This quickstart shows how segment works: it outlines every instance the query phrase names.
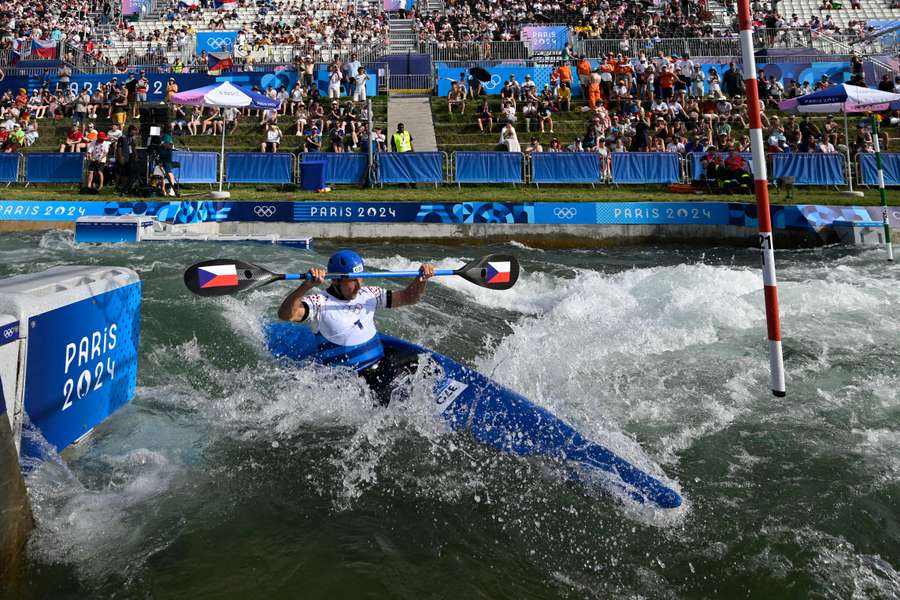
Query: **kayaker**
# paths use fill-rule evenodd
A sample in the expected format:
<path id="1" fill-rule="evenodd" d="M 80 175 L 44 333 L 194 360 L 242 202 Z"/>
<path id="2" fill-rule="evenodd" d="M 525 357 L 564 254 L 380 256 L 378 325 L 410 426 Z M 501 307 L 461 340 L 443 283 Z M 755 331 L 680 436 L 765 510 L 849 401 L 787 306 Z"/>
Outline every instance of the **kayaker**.
<path id="1" fill-rule="evenodd" d="M 374 286 L 364 286 L 361 278 L 333 278 L 327 290 L 307 295 L 310 290 L 324 282 L 326 273 L 352 274 L 362 272 L 365 268 L 363 258 L 353 250 L 341 250 L 330 257 L 326 270 L 315 268 L 309 270 L 310 278 L 284 299 L 278 311 L 278 317 L 283 320 L 297 322 L 308 322 L 316 336 L 318 347 L 315 359 L 324 364 L 347 366 L 354 369 L 363 377 L 381 405 L 385 406 L 390 402 L 392 382 L 416 357 L 386 359 L 374 320 L 376 310 L 415 304 L 423 298 L 427 280 L 435 274 L 432 264 L 422 264 L 419 269 L 419 276 L 403 290 L 393 291 Z"/>

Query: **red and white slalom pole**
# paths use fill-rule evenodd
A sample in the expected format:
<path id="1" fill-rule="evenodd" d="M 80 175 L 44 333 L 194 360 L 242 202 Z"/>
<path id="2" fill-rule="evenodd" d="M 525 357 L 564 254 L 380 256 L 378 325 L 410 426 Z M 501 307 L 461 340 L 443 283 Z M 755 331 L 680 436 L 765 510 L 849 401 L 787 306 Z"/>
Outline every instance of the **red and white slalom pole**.
<path id="1" fill-rule="evenodd" d="M 738 11 L 743 71 L 750 124 L 750 135 L 752 155 L 752 165 L 759 226 L 759 243 L 763 261 L 764 292 L 769 346 L 770 372 L 770 386 L 775 397 L 783 397 L 786 393 L 777 290 L 773 240 L 767 183 L 767 174 L 761 126 L 761 112 L 757 85 L 752 26 L 749 0 L 738 0 Z"/>

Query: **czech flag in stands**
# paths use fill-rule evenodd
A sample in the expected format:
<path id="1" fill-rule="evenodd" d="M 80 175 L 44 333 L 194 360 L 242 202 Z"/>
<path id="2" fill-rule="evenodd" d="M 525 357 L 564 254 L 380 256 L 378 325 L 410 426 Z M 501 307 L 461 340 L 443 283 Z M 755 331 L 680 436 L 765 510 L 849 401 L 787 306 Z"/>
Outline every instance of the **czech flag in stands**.
<path id="1" fill-rule="evenodd" d="M 32 39 L 32 55 L 44 59 L 55 59 L 57 56 L 57 42 L 53 40 L 42 40 Z"/>
<path id="2" fill-rule="evenodd" d="M 510 280 L 510 262 L 487 262 L 487 271 L 485 279 L 485 283 L 508 283 Z"/>
<path id="3" fill-rule="evenodd" d="M 217 53 L 213 52 L 208 54 L 208 71 L 213 74 L 232 69 L 234 65 L 232 55 L 229 53 Z"/>
<path id="4" fill-rule="evenodd" d="M 200 5 L 200 0 L 179 0 L 178 5 L 185 8 L 190 10 L 193 9 L 199 9 Z"/>
<path id="5" fill-rule="evenodd" d="M 238 286 L 238 277 L 235 264 L 227 265 L 215 265 L 198 267 L 198 283 L 200 288 L 204 289 L 218 287 L 234 287 Z"/>
<path id="6" fill-rule="evenodd" d="M 236 8 L 237 4 L 237 0 L 214 0 L 214 5 L 215 9 L 220 10 L 230 10 Z"/>

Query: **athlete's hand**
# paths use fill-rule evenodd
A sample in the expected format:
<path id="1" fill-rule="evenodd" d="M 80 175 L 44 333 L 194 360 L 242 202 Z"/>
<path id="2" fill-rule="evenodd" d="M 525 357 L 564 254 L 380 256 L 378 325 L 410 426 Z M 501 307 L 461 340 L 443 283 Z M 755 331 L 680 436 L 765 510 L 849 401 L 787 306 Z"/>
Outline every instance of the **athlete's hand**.
<path id="1" fill-rule="evenodd" d="M 419 278 L 422 282 L 434 276 L 434 265 L 426 263 L 420 266 L 419 271 Z"/>
<path id="2" fill-rule="evenodd" d="M 317 286 L 323 284 L 325 280 L 326 270 L 317 268 L 312 268 L 308 270 L 309 280 L 313 285 Z"/>

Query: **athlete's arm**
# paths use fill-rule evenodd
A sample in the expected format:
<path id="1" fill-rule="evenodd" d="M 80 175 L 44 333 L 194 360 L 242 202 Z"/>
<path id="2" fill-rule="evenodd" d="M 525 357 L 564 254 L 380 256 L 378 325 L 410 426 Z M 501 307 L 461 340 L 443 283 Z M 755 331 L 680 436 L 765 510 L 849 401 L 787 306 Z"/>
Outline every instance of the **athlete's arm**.
<path id="1" fill-rule="evenodd" d="M 304 321 L 308 315 L 308 308 L 303 300 L 303 296 L 311 289 L 323 283 L 325 279 L 325 269 L 309 269 L 312 278 L 306 280 L 294 291 L 285 298 L 278 310 L 278 318 L 282 320 L 300 322 Z"/>
<path id="2" fill-rule="evenodd" d="M 422 264 L 419 269 L 420 275 L 403 290 L 393 292 L 391 298 L 391 307 L 394 308 L 406 305 L 410 305 L 418 303 L 424 295 L 427 279 L 431 278 L 434 274 L 434 267 L 430 264 Z"/>

